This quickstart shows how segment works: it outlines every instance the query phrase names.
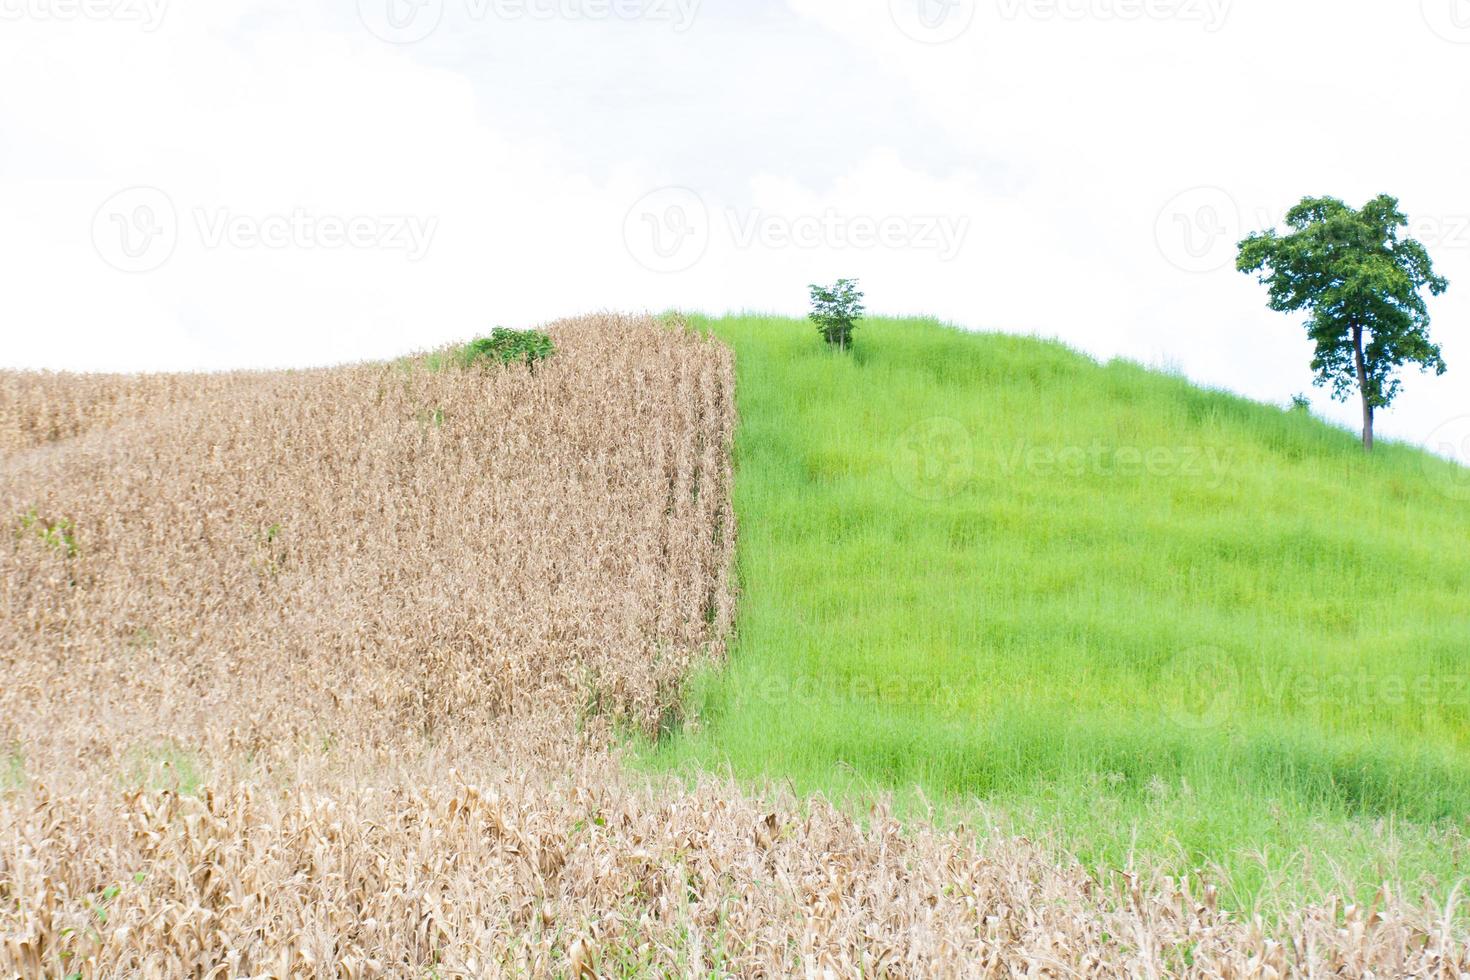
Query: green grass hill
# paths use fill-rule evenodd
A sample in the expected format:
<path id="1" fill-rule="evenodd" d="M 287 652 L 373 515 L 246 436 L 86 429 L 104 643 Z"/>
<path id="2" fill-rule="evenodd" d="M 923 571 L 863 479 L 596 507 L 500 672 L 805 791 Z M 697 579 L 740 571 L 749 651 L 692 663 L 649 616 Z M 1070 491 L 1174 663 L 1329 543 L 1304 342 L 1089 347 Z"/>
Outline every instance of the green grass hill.
<path id="1" fill-rule="evenodd" d="M 958 331 L 928 320 L 865 320 L 851 355 L 827 351 L 810 324 L 777 318 L 695 319 L 736 350 L 740 422 L 736 451 L 741 607 L 730 663 L 696 680 L 691 703 L 700 723 L 653 753 L 665 767 L 714 769 L 838 796 L 879 788 L 961 809 L 978 804 L 1012 830 L 1046 834 L 1102 867 L 1149 861 L 1178 873 L 1208 867 L 1242 907 L 1286 892 L 1296 899 L 1345 881 L 1365 890 L 1390 877 L 1446 891 L 1470 866 L 1463 835 L 1470 809 L 1470 473 L 1412 447 L 1385 443 L 1369 458 L 1353 435 L 1300 412 L 1253 402 L 1126 362 L 1101 364 L 1056 342 Z"/>

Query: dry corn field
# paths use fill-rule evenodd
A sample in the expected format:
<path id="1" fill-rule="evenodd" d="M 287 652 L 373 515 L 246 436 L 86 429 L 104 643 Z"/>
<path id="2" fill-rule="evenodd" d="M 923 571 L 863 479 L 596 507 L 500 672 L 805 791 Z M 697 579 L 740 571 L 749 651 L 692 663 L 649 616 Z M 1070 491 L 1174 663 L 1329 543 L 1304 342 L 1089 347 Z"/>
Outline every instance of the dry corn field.
<path id="1" fill-rule="evenodd" d="M 28 977 L 933 976 L 1463 976 L 1470 962 L 1449 910 L 1414 906 L 1385 893 L 1376 908 L 1309 907 L 1268 928 L 1220 912 L 1208 887 L 1124 876 L 1102 884 L 1030 843 L 894 821 L 880 808 L 861 821 L 824 802 L 745 792 L 713 778 L 695 787 L 624 773 L 615 745 L 629 728 L 652 734 L 677 721 L 682 683 L 695 663 L 722 655 L 733 617 L 730 443 L 735 419 L 731 355 L 715 342 L 644 319 L 597 316 L 553 325 L 559 355 L 537 369 L 430 370 L 421 362 L 287 373 L 145 378 L 0 375 L 0 575 L 0 974 Z"/>

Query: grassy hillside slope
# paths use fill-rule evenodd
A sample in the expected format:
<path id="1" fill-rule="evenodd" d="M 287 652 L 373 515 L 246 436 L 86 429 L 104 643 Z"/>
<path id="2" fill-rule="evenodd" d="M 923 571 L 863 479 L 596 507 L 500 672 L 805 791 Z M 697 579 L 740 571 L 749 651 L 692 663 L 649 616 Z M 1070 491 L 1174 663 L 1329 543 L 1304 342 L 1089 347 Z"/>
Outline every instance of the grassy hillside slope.
<path id="1" fill-rule="evenodd" d="M 1464 474 L 1413 449 L 1388 444 L 1366 459 L 1352 436 L 1307 416 L 1217 393 L 1128 363 L 1099 364 L 1060 345 L 1006 336 L 964 334 L 927 321 L 866 321 L 853 356 L 832 356 L 805 322 L 739 317 L 702 323 L 736 350 L 740 423 L 736 454 L 741 606 L 731 664 L 699 685 L 695 701 L 703 730 L 662 747 L 662 762 L 788 780 L 800 791 L 919 786 L 929 798 L 978 796 L 1026 829 L 1053 828 L 1086 859 L 1121 867 L 1142 855 L 1177 870 L 1220 864 L 1239 903 L 1284 890 L 1295 895 L 1346 880 L 1363 887 L 1394 877 L 1444 890 L 1468 867 L 1461 833 L 1470 804 L 1470 508 L 1455 492 Z"/>

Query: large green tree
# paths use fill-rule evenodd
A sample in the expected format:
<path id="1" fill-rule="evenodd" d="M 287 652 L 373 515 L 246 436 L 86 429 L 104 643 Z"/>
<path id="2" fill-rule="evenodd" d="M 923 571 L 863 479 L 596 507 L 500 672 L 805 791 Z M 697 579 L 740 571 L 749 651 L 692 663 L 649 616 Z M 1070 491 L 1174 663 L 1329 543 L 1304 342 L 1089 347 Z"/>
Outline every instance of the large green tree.
<path id="1" fill-rule="evenodd" d="M 1256 273 L 1270 292 L 1270 309 L 1280 312 L 1308 312 L 1307 330 L 1317 349 L 1312 363 L 1318 386 L 1331 386 L 1335 398 L 1346 401 L 1356 389 L 1362 402 L 1364 448 L 1372 450 L 1375 411 L 1390 405 L 1401 388 L 1395 372 L 1410 362 L 1439 375 L 1447 370 L 1439 347 L 1430 340 L 1425 290 L 1437 297 L 1449 287 L 1447 281 L 1434 273 L 1426 247 L 1399 231 L 1408 225 L 1397 199 L 1384 194 L 1357 211 L 1335 198 L 1306 198 L 1286 215 L 1289 232 L 1280 235 L 1274 230 L 1250 236 L 1241 242 L 1237 266 L 1242 273 Z"/>

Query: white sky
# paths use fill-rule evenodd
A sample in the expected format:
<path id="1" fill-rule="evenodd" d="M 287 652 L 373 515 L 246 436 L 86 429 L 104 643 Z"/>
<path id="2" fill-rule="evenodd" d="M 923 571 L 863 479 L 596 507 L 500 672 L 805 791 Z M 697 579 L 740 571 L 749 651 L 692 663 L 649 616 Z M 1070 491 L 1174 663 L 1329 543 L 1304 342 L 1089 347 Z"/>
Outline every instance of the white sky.
<path id="1" fill-rule="evenodd" d="M 860 277 L 874 313 L 930 313 L 970 327 L 1057 336 L 1084 350 L 1178 368 L 1197 380 L 1277 402 L 1310 390 L 1318 410 L 1351 425 L 1357 412 L 1310 388 L 1310 350 L 1298 321 L 1266 311 L 1264 288 L 1230 268 L 1234 242 L 1307 194 L 1398 195 L 1453 289 L 1431 307 L 1451 373 L 1438 380 L 1411 374 L 1399 404 L 1381 420 L 1382 434 L 1470 451 L 1470 0 L 336 0 L 0 0 L 0 366 L 130 370 L 302 365 L 386 356 L 508 326 L 601 309 L 805 312 L 808 282 Z"/>

